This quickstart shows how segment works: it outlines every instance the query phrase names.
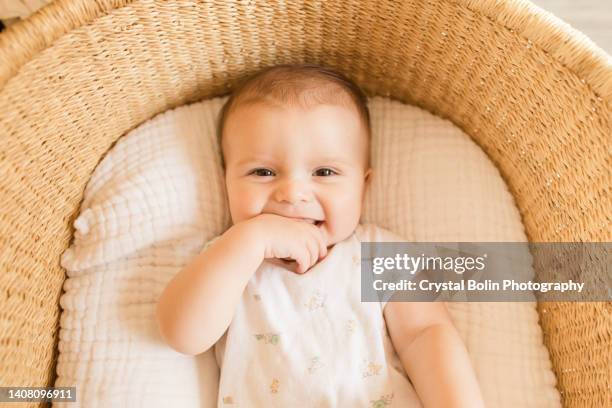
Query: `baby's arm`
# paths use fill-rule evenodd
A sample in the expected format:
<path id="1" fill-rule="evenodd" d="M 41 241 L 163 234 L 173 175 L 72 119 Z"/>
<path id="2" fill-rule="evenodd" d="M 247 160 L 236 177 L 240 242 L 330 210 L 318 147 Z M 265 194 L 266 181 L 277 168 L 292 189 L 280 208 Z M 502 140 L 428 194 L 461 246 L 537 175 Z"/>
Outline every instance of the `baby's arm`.
<path id="1" fill-rule="evenodd" d="M 195 355 L 206 351 L 220 338 L 231 322 L 235 309 L 246 285 L 254 272 L 262 262 L 264 252 L 253 235 L 254 231 L 243 224 L 236 224 L 229 229 L 210 246 L 196 257 L 181 271 L 173 278 L 163 292 L 157 304 L 156 316 L 160 334 L 171 347 L 184 354 Z"/>
<path id="2" fill-rule="evenodd" d="M 443 303 L 430 302 L 389 302 L 383 311 L 392 342 L 408 375 L 425 407 L 467 407 L 471 408 L 484 407 L 482 395 L 466 349 Z"/>
<path id="3" fill-rule="evenodd" d="M 294 258 L 299 266 L 298 272 L 303 273 L 327 254 L 326 235 L 317 227 L 305 222 L 297 221 L 273 214 L 262 214 L 248 220 L 235 224 L 205 250 L 197 256 L 174 277 L 163 291 L 157 304 L 156 317 L 159 330 L 162 337 L 172 348 L 184 354 L 195 355 L 205 351 L 215 344 L 229 326 L 246 285 L 265 258 Z"/>

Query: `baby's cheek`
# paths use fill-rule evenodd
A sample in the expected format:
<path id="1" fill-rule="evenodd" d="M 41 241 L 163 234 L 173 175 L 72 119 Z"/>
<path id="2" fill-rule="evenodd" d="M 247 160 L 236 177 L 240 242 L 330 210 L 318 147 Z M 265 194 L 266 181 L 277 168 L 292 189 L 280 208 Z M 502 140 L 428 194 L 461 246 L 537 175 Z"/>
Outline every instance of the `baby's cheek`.
<path id="1" fill-rule="evenodd" d="M 343 238 L 349 235 L 359 221 L 360 215 L 361 215 L 359 197 L 349 194 L 328 204 L 326 217 L 328 218 L 328 224 L 327 226 L 328 232 L 336 238 Z"/>
<path id="2" fill-rule="evenodd" d="M 261 214 L 266 202 L 266 197 L 256 191 L 247 191 L 238 198 L 238 202 L 239 212 L 242 219 L 248 219 L 256 216 Z"/>
<path id="3" fill-rule="evenodd" d="M 253 211 L 250 208 L 252 204 L 249 199 L 249 196 L 242 192 L 233 191 L 228 196 L 230 211 L 233 223 L 237 223 L 249 218 L 249 214 Z"/>
<path id="4" fill-rule="evenodd" d="M 359 214 L 361 212 L 362 198 L 361 190 L 357 188 L 351 188 L 346 191 L 342 196 L 342 200 L 338 201 L 338 207 L 342 209 L 342 213 L 344 214 L 346 218 L 354 218 L 355 214 Z"/>

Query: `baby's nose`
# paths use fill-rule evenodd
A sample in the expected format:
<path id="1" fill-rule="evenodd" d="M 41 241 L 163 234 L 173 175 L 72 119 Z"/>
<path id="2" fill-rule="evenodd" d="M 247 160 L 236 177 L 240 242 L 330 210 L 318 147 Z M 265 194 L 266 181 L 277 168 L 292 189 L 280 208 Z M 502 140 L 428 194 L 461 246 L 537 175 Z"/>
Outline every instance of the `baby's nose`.
<path id="1" fill-rule="evenodd" d="M 276 190 L 274 196 L 275 200 L 279 202 L 287 202 L 293 204 L 301 201 L 304 202 L 312 201 L 312 193 L 307 182 L 293 179 L 294 180 L 288 180 L 280 184 Z"/>

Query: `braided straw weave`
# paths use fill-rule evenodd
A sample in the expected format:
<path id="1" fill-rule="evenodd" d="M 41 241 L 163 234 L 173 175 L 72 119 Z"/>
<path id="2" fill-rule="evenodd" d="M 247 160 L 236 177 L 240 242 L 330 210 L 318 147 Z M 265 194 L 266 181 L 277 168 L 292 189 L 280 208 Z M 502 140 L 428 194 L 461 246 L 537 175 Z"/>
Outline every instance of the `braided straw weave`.
<path id="1" fill-rule="evenodd" d="M 238 0 L 180 1 L 58 0 L 0 35 L 0 385 L 50 386 L 54 383 L 60 309 L 59 304 L 65 273 L 59 265 L 60 256 L 70 243 L 72 227 L 87 182 L 98 162 L 120 136 L 160 112 L 186 103 L 227 93 L 240 78 L 270 64 L 311 62 L 327 65 L 346 73 L 371 95 L 386 96 L 419 106 L 454 122 L 474 139 L 498 167 L 515 198 L 530 241 L 612 241 L 611 212 L 612 59 L 581 34 L 527 1 L 423 0 L 268 1 Z M 611 406 L 612 303 L 550 303 L 537 306 L 565 407 Z"/>

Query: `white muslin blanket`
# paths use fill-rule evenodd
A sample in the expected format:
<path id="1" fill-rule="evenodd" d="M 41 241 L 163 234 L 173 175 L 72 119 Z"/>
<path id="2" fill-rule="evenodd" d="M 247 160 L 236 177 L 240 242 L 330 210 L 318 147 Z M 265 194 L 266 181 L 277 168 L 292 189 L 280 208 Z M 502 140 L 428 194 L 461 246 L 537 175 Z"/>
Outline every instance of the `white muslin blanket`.
<path id="1" fill-rule="evenodd" d="M 193 358 L 176 352 L 163 343 L 155 322 L 155 304 L 167 283 L 210 239 L 223 233 L 230 226 L 219 152 L 215 132 L 217 114 L 225 99 L 214 99 L 170 110 L 141 125 L 119 140 L 94 171 L 85 191 L 79 215 L 74 224 L 76 237 L 61 259 L 67 275 L 60 303 L 62 308 L 56 386 L 77 386 L 77 403 L 54 403 L 54 407 L 216 407 L 219 371 L 212 350 Z M 468 241 L 526 241 L 519 212 L 501 176 L 484 152 L 454 125 L 423 110 L 386 99 L 376 97 L 369 102 L 373 128 L 372 153 L 373 177 L 362 215 L 362 223 L 373 223 L 407 238 L 412 233 L 416 241 L 443 242 Z M 468 350 L 488 407 L 560 407 L 560 400 L 534 303 L 451 303 L 447 306 Z M 248 380 L 273 384 L 263 376 Z"/>

